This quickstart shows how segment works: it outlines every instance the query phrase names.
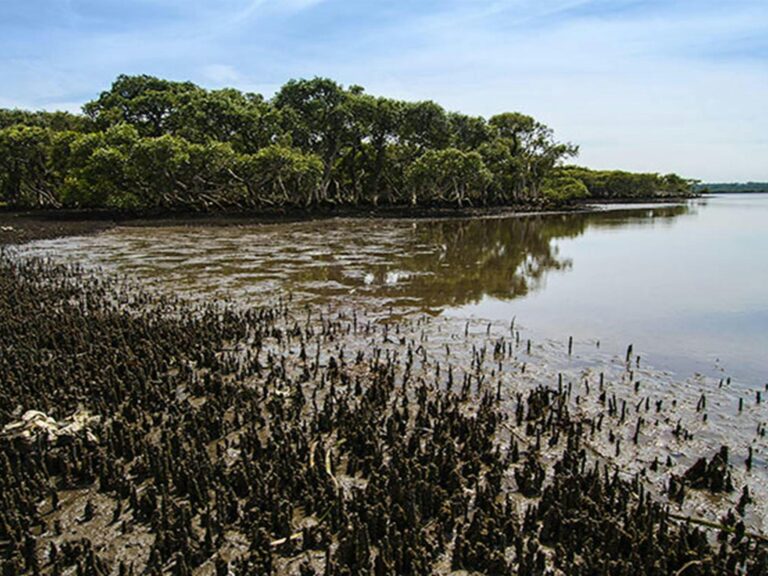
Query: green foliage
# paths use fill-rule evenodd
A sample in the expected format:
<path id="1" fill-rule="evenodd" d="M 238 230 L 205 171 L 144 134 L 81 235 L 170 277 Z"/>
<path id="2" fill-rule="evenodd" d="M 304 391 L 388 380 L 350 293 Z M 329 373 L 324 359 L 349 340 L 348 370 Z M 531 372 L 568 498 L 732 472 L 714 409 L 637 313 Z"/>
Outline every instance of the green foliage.
<path id="1" fill-rule="evenodd" d="M 559 170 L 560 175 L 575 178 L 583 182 L 589 192 L 590 197 L 598 199 L 621 199 L 644 198 L 671 196 L 688 196 L 692 194 L 692 188 L 695 181 L 684 179 L 674 174 L 662 175 L 651 173 L 633 173 L 615 170 L 609 171 L 600 171 L 574 166 L 567 166 Z"/>
<path id="2" fill-rule="evenodd" d="M 84 115 L 0 109 L 0 201 L 15 206 L 60 206 L 130 210 L 212 210 L 292 206 L 309 207 L 336 205 L 495 205 L 546 200 L 564 201 L 584 195 L 584 187 L 596 198 L 681 192 L 691 184 L 679 177 L 596 172 L 574 167 L 560 168 L 562 161 L 577 154 L 577 146 L 557 142 L 551 129 L 531 117 L 512 111 L 487 119 L 447 111 L 432 101 L 408 102 L 369 95 L 360 86 L 345 87 L 329 79 L 291 80 L 271 100 L 232 89 L 206 90 L 189 82 L 176 82 L 148 76 L 121 76 L 95 100 L 84 105 Z"/>
<path id="3" fill-rule="evenodd" d="M 412 147 L 419 152 L 423 152 L 427 150 L 437 150 L 448 147 L 452 141 L 451 125 L 446 111 L 439 105 L 431 101 L 424 101 L 404 104 L 400 127 L 398 131 L 398 136 L 401 144 Z"/>
<path id="4" fill-rule="evenodd" d="M 455 147 L 464 150 L 475 150 L 492 139 L 494 135 L 493 128 L 484 118 L 468 116 L 463 114 L 453 112 L 448 115 L 451 131 L 453 135 L 453 143 Z"/>
<path id="5" fill-rule="evenodd" d="M 17 125 L 31 126 L 50 129 L 56 131 L 75 131 L 84 132 L 89 131 L 95 128 L 87 117 L 62 111 L 51 112 L 43 111 L 33 112 L 15 109 L 11 110 L 7 109 L 0 109 L 0 129 L 2 129 Z"/>
<path id="6" fill-rule="evenodd" d="M 694 188 L 697 192 L 706 193 L 768 193 L 768 182 L 747 182 L 745 183 L 695 183 Z"/>
<path id="7" fill-rule="evenodd" d="M 565 202 L 571 200 L 585 198 L 589 196 L 589 191 L 584 183 L 580 180 L 576 178 L 568 176 L 552 176 L 544 180 L 543 193 L 544 197 L 550 200 L 561 202 Z"/>
<path id="8" fill-rule="evenodd" d="M 455 148 L 449 148 L 442 150 L 430 150 L 424 154 L 407 169 L 406 178 L 412 194 L 411 201 L 414 205 L 423 201 L 443 203 L 448 202 L 455 203 L 460 207 L 465 204 L 472 204 L 485 196 L 485 190 L 492 179 L 492 175 L 483 162 L 482 158 L 478 152 L 464 152 Z"/>
<path id="9" fill-rule="evenodd" d="M 494 159 L 496 164 L 514 171 L 515 179 L 510 181 L 506 172 L 498 172 L 496 193 L 503 198 L 519 201 L 540 196 L 542 184 L 555 167 L 564 159 L 578 155 L 578 146 L 555 142 L 553 130 L 529 116 L 514 112 L 495 115 L 489 120 L 489 124 L 496 129 L 497 137 L 494 148 L 487 151 Z"/>
<path id="10" fill-rule="evenodd" d="M 494 116 L 489 119 L 489 124 L 496 129 L 498 137 L 506 138 L 512 141 L 517 145 L 522 145 L 521 141 L 533 133 L 537 127 L 537 123 L 532 117 L 516 112 L 506 112 Z M 542 129 L 547 128 L 541 125 Z"/>
<path id="11" fill-rule="evenodd" d="M 511 138 L 497 137 L 493 140 L 482 144 L 478 150 L 492 175 L 492 181 L 489 188 L 489 195 L 491 200 L 498 203 L 518 202 L 525 192 L 524 171 L 525 164 L 522 157 L 514 153 L 516 145 Z"/>
<path id="12" fill-rule="evenodd" d="M 10 204 L 26 207 L 36 207 L 48 205 L 58 206 L 56 192 L 62 176 L 54 170 L 52 154 L 53 150 L 53 132 L 49 129 L 34 126 L 14 125 L 0 131 L 0 198 Z"/>
<path id="13" fill-rule="evenodd" d="M 315 196 L 323 174 L 323 164 L 320 158 L 312 153 L 304 153 L 294 148 L 278 145 L 272 145 L 261 150 L 256 154 L 239 156 L 235 169 L 247 192 L 245 198 L 247 206 L 257 206 L 265 204 L 274 206 L 297 205 L 309 206 L 318 200 Z"/>
<path id="14" fill-rule="evenodd" d="M 184 101 L 191 98 L 202 89 L 189 82 L 182 83 L 169 81 L 145 75 L 135 76 L 120 75 L 113 84 L 110 90 L 103 92 L 97 100 L 87 103 L 84 107 L 84 111 L 102 130 L 123 122 L 135 127 L 141 136 L 160 136 L 172 130 L 178 125 L 179 111 Z"/>
<path id="15" fill-rule="evenodd" d="M 77 136 L 69 144 L 69 167 L 61 194 L 64 205 L 92 208 L 104 207 L 117 208 L 137 208 L 141 207 L 134 184 L 129 175 L 131 153 L 139 138 L 137 130 L 132 126 L 122 124 L 110 128 L 102 132 Z"/>

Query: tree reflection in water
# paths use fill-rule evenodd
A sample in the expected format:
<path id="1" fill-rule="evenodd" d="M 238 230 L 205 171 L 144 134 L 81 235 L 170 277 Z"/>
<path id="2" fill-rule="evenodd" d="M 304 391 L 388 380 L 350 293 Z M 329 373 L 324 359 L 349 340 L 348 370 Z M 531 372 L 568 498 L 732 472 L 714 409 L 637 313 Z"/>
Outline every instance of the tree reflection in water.
<path id="1" fill-rule="evenodd" d="M 476 302 L 486 296 L 506 300 L 526 295 L 543 287 L 547 274 L 552 271 L 563 271 L 572 268 L 571 260 L 560 255 L 557 240 L 578 237 L 589 228 L 617 228 L 629 225 L 655 225 L 665 223 L 690 212 L 691 207 L 682 205 L 627 212 L 605 212 L 535 216 L 519 218 L 430 221 L 416 222 L 402 250 L 387 262 L 374 266 L 374 281 L 367 293 L 375 299 L 392 299 L 417 303 L 423 310 L 438 312 L 447 307 L 456 307 Z M 392 282 L 393 269 L 404 277 L 403 282 Z"/>
<path id="2" fill-rule="evenodd" d="M 558 240 L 578 237 L 590 228 L 649 226 L 672 221 L 692 209 L 685 205 L 614 211 L 502 218 L 427 220 L 340 219 L 257 226 L 125 227 L 96 236 L 39 243 L 28 248 L 34 252 L 46 252 L 66 260 L 91 263 L 140 277 L 155 286 L 196 297 L 227 296 L 257 305 L 290 291 L 298 302 L 340 305 L 361 305 L 373 310 L 392 307 L 394 313 L 421 311 L 436 314 L 446 308 L 477 302 L 486 295 L 506 301 L 542 289 L 548 272 L 569 270 L 573 263 L 559 254 Z"/>

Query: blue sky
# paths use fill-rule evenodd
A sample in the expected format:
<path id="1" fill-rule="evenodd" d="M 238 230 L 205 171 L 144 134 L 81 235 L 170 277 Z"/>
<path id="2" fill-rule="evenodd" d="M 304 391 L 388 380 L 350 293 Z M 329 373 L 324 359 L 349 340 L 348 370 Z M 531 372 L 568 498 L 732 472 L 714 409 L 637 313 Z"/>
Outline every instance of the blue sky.
<path id="1" fill-rule="evenodd" d="M 527 112 L 555 128 L 558 137 L 581 145 L 579 162 L 592 167 L 680 173 L 709 181 L 768 180 L 768 0 L 381 0 L 0 0 L 0 106 L 75 110 L 108 86 L 116 75 L 146 73 L 179 80 L 191 80 L 207 88 L 230 86 L 271 95 L 286 79 L 327 75 L 345 84 L 361 84 L 371 93 L 409 99 L 432 99 L 453 110 L 488 116 L 503 110 Z"/>

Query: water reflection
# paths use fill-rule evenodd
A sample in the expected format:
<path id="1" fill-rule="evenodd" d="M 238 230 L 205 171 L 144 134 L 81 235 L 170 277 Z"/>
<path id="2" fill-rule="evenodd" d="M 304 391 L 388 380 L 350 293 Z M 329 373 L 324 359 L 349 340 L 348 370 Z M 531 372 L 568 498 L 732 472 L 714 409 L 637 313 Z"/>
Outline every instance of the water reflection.
<path id="1" fill-rule="evenodd" d="M 353 299 L 371 308 L 391 306 L 406 312 L 414 309 L 434 313 L 479 301 L 487 296 L 506 301 L 541 289 L 549 272 L 569 270 L 573 262 L 560 254 L 557 240 L 581 236 L 587 229 L 659 225 L 691 212 L 690 206 L 653 207 L 625 212 L 620 211 L 511 218 L 428 220 L 363 220 L 345 219 L 275 225 L 215 227 L 125 227 L 97 236 L 39 243 L 32 249 L 55 252 L 58 257 L 96 264 L 139 276 L 163 288 L 193 295 L 212 295 L 263 300 L 288 290 L 304 300 L 320 303 L 345 303 Z"/>
<path id="2" fill-rule="evenodd" d="M 760 384 L 768 373 L 764 352 L 768 344 L 768 291 L 768 267 L 762 250 L 768 240 L 768 199 L 728 197 L 671 206 L 637 206 L 586 213 L 508 218 L 427 220 L 341 219 L 271 225 L 167 227 L 122 227 L 97 236 L 41 242 L 27 246 L 26 251 L 48 254 L 60 259 L 98 265 L 137 277 L 156 287 L 195 297 L 227 297 L 256 306 L 291 291 L 297 304 L 308 302 L 336 307 L 354 305 L 374 314 L 406 315 L 416 313 L 506 321 L 516 317 L 543 338 L 596 340 L 620 350 L 631 342 L 661 365 L 683 373 L 727 374 Z"/>
<path id="3" fill-rule="evenodd" d="M 557 240 L 578 237 L 590 228 L 602 228 L 656 225 L 690 212 L 690 207 L 682 205 L 652 208 L 634 212 L 629 216 L 621 212 L 608 212 L 539 216 L 520 218 L 426 222 L 415 224 L 414 235 L 420 245 L 438 247 L 434 252 L 409 252 L 399 255 L 399 264 L 403 269 L 419 271 L 406 290 L 419 300 L 425 309 L 440 310 L 446 307 L 455 307 L 476 302 L 487 296 L 503 300 L 513 299 L 544 288 L 547 273 L 571 269 L 573 264 L 571 259 L 560 254 Z"/>

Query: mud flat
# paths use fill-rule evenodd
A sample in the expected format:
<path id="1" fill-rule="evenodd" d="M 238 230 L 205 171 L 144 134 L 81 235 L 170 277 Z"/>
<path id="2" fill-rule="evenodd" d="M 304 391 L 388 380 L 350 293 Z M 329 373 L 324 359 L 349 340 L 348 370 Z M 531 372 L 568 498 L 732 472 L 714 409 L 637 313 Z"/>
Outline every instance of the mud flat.
<path id="1" fill-rule="evenodd" d="M 345 218 L 255 224 L 244 220 L 225 226 L 189 223 L 182 226 L 119 226 L 100 234 L 26 243 L 23 253 L 98 267 L 135 277 L 158 289 L 183 293 L 191 297 L 235 299 L 251 306 L 290 292 L 299 304 L 391 310 L 395 314 L 486 318 L 506 324 L 515 316 L 535 330 L 532 339 L 601 339 L 604 351 L 622 354 L 631 342 L 646 359 L 683 376 L 699 373 L 711 379 L 732 378 L 734 387 L 764 386 L 768 372 L 768 292 L 760 288 L 768 283 L 768 272 L 758 247 L 768 242 L 768 202 L 752 199 L 716 198 L 672 206 L 643 206 L 589 213 L 488 218 L 420 219 Z"/>
<path id="2" fill-rule="evenodd" d="M 530 339 L 515 322 L 479 323 L 416 315 L 401 317 L 349 307 L 320 307 L 285 296 L 259 308 L 209 299 L 180 299 L 117 277 L 5 251 L 0 258 L 0 493 L 0 553 L 4 574 L 470 574 L 767 574 L 765 430 L 767 391 L 736 389 L 727 382 L 678 381 L 649 367 L 631 346 L 619 356 L 601 352 L 596 342 Z"/>
<path id="3" fill-rule="evenodd" d="M 41 213 L 29 212 L 13 212 L 0 210 L 0 245 L 20 244 L 33 241 L 98 233 L 107 230 L 115 225 L 113 220 L 96 216 L 74 215 L 67 217 L 60 216 L 52 217 Z"/>
<path id="4" fill-rule="evenodd" d="M 507 218 L 551 214 L 587 212 L 610 208 L 609 204 L 602 205 L 597 203 L 554 207 L 543 204 L 539 206 L 528 204 L 486 208 L 404 207 L 358 208 L 339 207 L 310 210 L 294 209 L 290 210 L 228 211 L 208 213 L 185 212 L 137 213 L 103 210 L 60 209 L 56 210 L 15 210 L 0 206 L 0 245 L 22 244 L 28 242 L 94 234 L 119 226 L 134 228 L 154 227 L 161 228 L 196 227 L 220 228 L 319 221 L 342 218 L 358 220 L 383 219 L 439 219 L 450 220 L 472 218 Z"/>

